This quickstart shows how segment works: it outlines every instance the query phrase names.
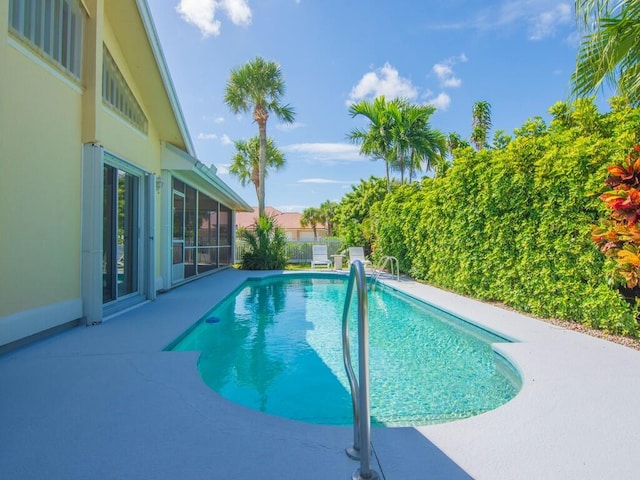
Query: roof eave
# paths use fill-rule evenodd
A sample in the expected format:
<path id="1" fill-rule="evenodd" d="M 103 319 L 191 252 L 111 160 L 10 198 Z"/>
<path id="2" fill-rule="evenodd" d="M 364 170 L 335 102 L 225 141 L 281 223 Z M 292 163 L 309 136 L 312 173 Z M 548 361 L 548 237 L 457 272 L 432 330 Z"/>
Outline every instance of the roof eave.
<path id="1" fill-rule="evenodd" d="M 138 8 L 153 53 L 173 112 L 188 152 L 192 156 L 196 156 L 194 145 L 186 125 L 186 122 L 181 108 L 176 93 L 159 40 L 155 26 L 146 0 L 136 0 L 136 4 Z"/>

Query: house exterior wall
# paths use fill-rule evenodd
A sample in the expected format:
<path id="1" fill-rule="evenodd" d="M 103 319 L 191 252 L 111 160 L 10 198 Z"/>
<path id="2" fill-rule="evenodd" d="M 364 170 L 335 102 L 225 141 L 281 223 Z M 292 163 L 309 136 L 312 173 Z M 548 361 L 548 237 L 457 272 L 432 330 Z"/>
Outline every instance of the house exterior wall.
<path id="1" fill-rule="evenodd" d="M 75 318 L 80 317 L 80 211 L 81 119 L 82 87 L 62 74 L 35 53 L 8 34 L 8 2 L 0 2 L 0 61 L 3 73 L 0 85 L 0 163 L 0 189 L 2 196 L 0 227 L 0 263 L 2 270 L 0 274 L 0 344 Z M 20 314 L 32 311 L 35 321 L 25 321 Z"/>
<path id="2" fill-rule="evenodd" d="M 147 280 L 142 295 L 154 299 L 156 289 L 171 287 L 165 258 L 171 254 L 160 247 L 170 245 L 171 225 L 171 172 L 163 163 L 168 142 L 185 151 L 191 146 L 179 109 L 176 117 L 172 85 L 169 92 L 151 42 L 142 19 L 144 3 L 137 0 L 82 0 L 86 10 L 83 40 L 83 69 L 81 83 L 68 77 L 43 57 L 9 32 L 7 1 L 0 1 L 0 213 L 0 354 L 6 345 L 55 328 L 84 321 L 88 310 L 101 322 L 103 253 L 99 251 L 102 238 L 102 185 L 100 181 L 103 161 L 107 153 L 144 173 L 140 180 L 141 204 L 150 199 L 151 207 L 146 209 L 154 220 L 144 219 L 148 227 L 141 243 L 140 262 L 153 278 Z M 103 44 L 107 47 L 148 120 L 148 132 L 141 132 L 102 101 Z M 215 194 L 220 187 L 229 207 L 250 208 L 218 179 L 197 173 L 194 177 L 202 181 L 202 186 Z M 188 160 L 182 172 L 196 167 L 198 162 L 186 152 Z M 155 178 L 165 179 L 163 188 L 156 188 Z M 97 192 L 87 196 L 88 185 Z"/>

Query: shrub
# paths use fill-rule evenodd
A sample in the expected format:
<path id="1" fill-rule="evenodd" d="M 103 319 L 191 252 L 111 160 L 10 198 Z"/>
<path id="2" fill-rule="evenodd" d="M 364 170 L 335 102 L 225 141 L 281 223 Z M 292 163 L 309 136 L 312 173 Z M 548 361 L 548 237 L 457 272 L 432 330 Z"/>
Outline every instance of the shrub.
<path id="1" fill-rule="evenodd" d="M 241 269 L 248 270 L 277 270 L 284 269 L 287 263 L 286 253 L 286 236 L 283 229 L 276 226 L 274 219 L 267 216 L 261 216 L 255 221 L 252 229 L 245 229 L 240 232 L 241 238 L 247 242 L 247 248 L 242 256 Z"/>
<path id="2" fill-rule="evenodd" d="M 607 281 L 611 261 L 604 258 L 591 240 L 591 226 L 608 213 L 599 198 L 611 159 L 624 157 L 640 131 L 640 110 L 614 100 L 611 113 L 599 114 L 590 100 L 579 100 L 574 105 L 556 104 L 551 111 L 553 117 L 549 127 L 539 117 L 526 122 L 507 145 L 495 150 L 460 149 L 445 177 L 423 180 L 420 185 L 395 189 L 382 201 L 374 221 L 378 251 L 399 258 L 401 269 L 421 281 L 481 299 L 498 301 L 535 315 L 576 321 L 616 333 L 636 335 L 639 331 L 633 309 Z"/>

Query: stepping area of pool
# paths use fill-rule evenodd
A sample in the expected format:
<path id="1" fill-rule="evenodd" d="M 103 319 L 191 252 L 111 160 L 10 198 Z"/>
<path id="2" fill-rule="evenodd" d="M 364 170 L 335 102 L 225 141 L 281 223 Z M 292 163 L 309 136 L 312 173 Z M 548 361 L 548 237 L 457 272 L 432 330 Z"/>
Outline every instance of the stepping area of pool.
<path id="1" fill-rule="evenodd" d="M 205 386 L 196 371 L 197 352 L 164 352 L 163 348 L 244 280 L 262 274 L 228 269 L 159 295 L 157 299 L 116 316 L 95 327 L 76 327 L 0 356 L 0 479 L 255 479 L 349 479 L 358 465 L 343 452 L 352 440 L 352 428 L 306 424 L 263 414 L 229 402 Z M 377 428 L 372 430 L 374 469 L 385 479 L 637 479 L 637 442 L 640 420 L 637 410 L 640 399 L 640 352 L 402 278 L 400 282 L 384 280 L 389 285 L 517 342 L 497 345 L 496 349 L 513 363 L 523 377 L 523 388 L 515 399 L 493 411 L 469 419 L 417 428 Z"/>

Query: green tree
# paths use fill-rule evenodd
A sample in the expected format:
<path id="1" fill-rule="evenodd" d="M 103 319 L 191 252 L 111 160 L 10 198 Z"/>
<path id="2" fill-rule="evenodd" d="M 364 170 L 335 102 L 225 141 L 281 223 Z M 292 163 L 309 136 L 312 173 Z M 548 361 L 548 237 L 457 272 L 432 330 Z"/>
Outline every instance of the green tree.
<path id="1" fill-rule="evenodd" d="M 428 105 L 419 105 L 411 104 L 402 99 L 395 99 L 387 104 L 388 115 L 391 120 L 390 125 L 390 136 L 391 146 L 390 151 L 394 152 L 393 167 L 400 172 L 400 183 L 404 184 L 405 172 L 409 171 L 409 181 L 411 181 L 413 172 L 420 169 L 425 161 L 427 170 L 431 169 L 434 162 L 441 157 L 445 149 L 444 137 L 439 131 L 431 129 L 428 118 L 435 112 L 435 107 Z"/>
<path id="2" fill-rule="evenodd" d="M 260 142 L 258 136 L 253 136 L 248 141 L 240 140 L 234 142 L 236 152 L 233 157 L 229 172 L 238 178 L 242 186 L 252 183 L 256 190 L 256 195 L 259 195 L 260 178 L 259 177 L 259 150 Z M 265 175 L 265 179 L 271 170 L 281 170 L 286 164 L 286 159 L 283 154 L 275 145 L 272 138 L 268 137 L 267 141 Z"/>
<path id="3" fill-rule="evenodd" d="M 472 110 L 472 127 L 471 140 L 478 150 L 484 149 L 487 144 L 488 132 L 492 125 L 491 118 L 491 105 L 485 101 L 479 101 L 474 103 Z"/>
<path id="4" fill-rule="evenodd" d="M 604 81 L 616 86 L 620 95 L 627 96 L 634 105 L 640 103 L 640 32 L 640 0 L 575 0 L 575 10 L 577 19 L 584 32 L 577 57 L 576 68 L 572 76 L 572 94 L 577 97 L 593 95 L 602 87 Z"/>
<path id="5" fill-rule="evenodd" d="M 386 179 L 387 192 L 391 190 L 390 176 L 391 148 L 391 119 L 389 116 L 389 110 L 384 96 L 378 96 L 371 102 L 365 100 L 352 104 L 349 108 L 349 112 L 352 118 L 358 116 L 362 116 L 369 120 L 369 125 L 367 129 L 356 128 L 349 133 L 347 138 L 354 143 L 361 145 L 360 153 L 364 155 L 368 155 L 376 159 L 381 159 L 385 161 Z"/>
<path id="6" fill-rule="evenodd" d="M 335 221 L 336 233 L 344 242 L 346 246 L 363 246 L 366 255 L 370 255 L 373 249 L 374 236 L 373 231 L 372 213 L 375 209 L 376 204 L 384 199 L 387 193 L 384 179 L 371 176 L 368 180 L 361 180 L 357 186 L 352 186 L 352 191 L 346 194 L 336 208 L 335 215 Z"/>
<path id="7" fill-rule="evenodd" d="M 232 69 L 225 91 L 224 100 L 233 113 L 251 113 L 259 131 L 258 204 L 259 216 L 264 216 L 265 200 L 265 182 L 267 158 L 267 122 L 271 112 L 284 123 L 293 123 L 295 116 L 295 112 L 291 106 L 282 104 L 281 100 L 285 92 L 285 84 L 282 72 L 277 63 L 267 61 L 257 56 L 254 60 L 240 67 Z"/>
<path id="8" fill-rule="evenodd" d="M 335 211 L 338 205 L 337 203 L 333 201 L 327 200 L 321 204 L 319 208 L 321 216 L 321 222 L 325 224 L 327 228 L 327 237 L 333 237 L 334 225 Z"/>
<path id="9" fill-rule="evenodd" d="M 300 223 L 302 227 L 311 226 L 314 234 L 314 240 L 317 240 L 317 225 L 321 223 L 323 218 L 322 213 L 319 208 L 312 207 L 304 209 L 300 219 Z"/>

